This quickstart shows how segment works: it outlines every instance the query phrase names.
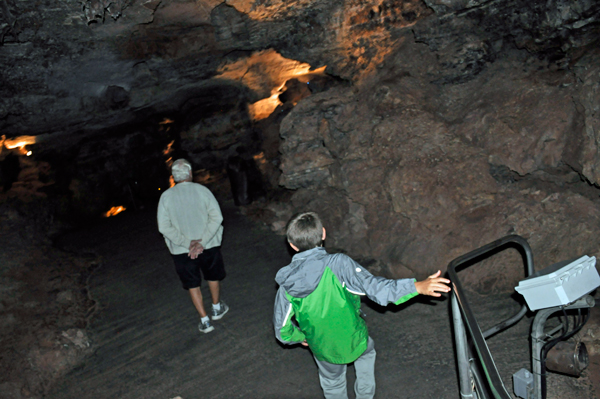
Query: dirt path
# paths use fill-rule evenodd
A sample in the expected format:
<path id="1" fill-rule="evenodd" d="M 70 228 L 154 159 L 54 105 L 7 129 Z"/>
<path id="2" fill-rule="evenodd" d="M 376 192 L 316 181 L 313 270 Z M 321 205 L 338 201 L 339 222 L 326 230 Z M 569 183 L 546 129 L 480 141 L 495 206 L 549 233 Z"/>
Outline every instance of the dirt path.
<path id="1" fill-rule="evenodd" d="M 170 399 L 179 396 L 184 399 L 275 398 L 322 398 L 314 362 L 308 350 L 299 347 L 283 348 L 275 340 L 271 325 L 272 309 L 276 288 L 274 277 L 279 268 L 289 263 L 290 257 L 282 237 L 274 235 L 266 228 L 248 220 L 229 202 L 223 206 L 225 233 L 222 249 L 228 274 L 223 284 L 223 299 L 232 307 L 227 316 L 215 323 L 215 331 L 205 335 L 196 330 L 198 319 L 186 292 L 182 290 L 163 240 L 157 231 L 154 210 L 127 213 L 108 219 L 88 230 L 70 234 L 61 239 L 60 245 L 73 249 L 86 249 L 102 255 L 103 263 L 91 280 L 91 293 L 100 306 L 90 327 L 95 353 L 56 386 L 46 399 L 93 399 L 116 398 Z M 404 306 L 385 309 L 373 306 L 364 306 L 370 333 L 375 340 L 378 353 L 376 372 L 378 398 L 451 399 L 459 397 L 447 300 L 417 299 Z M 530 368 L 527 338 L 529 321 L 525 320 L 507 334 L 490 339 L 491 353 L 499 352 L 497 363 L 507 376 L 507 389 L 511 392 L 510 375 L 522 367 Z M 506 303 L 487 298 L 494 306 L 487 308 L 482 304 L 484 317 L 492 319 L 511 312 L 510 298 Z M 353 383 L 353 371 L 349 368 L 349 392 Z"/>

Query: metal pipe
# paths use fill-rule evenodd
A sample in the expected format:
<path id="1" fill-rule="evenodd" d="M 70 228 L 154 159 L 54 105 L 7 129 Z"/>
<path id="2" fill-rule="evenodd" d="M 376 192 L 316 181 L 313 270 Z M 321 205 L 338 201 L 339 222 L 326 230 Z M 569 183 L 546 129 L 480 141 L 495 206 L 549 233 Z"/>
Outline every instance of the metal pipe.
<path id="1" fill-rule="evenodd" d="M 523 304 L 519 312 L 510 318 L 490 328 L 483 333 L 484 338 L 488 338 L 497 332 L 501 331 L 511 326 L 521 320 L 523 316 L 527 313 L 528 309 L 526 304 Z"/>
<path id="2" fill-rule="evenodd" d="M 532 366 L 534 378 L 534 399 L 542 399 L 541 386 L 542 379 L 541 370 L 542 366 L 541 359 L 541 354 L 542 348 L 546 342 L 543 338 L 547 336 L 544 332 L 545 324 L 548 318 L 553 314 L 563 309 L 560 305 L 559 307 L 555 307 L 539 310 L 533 321 L 531 334 L 532 342 Z M 588 308 L 594 307 L 595 303 L 594 298 L 589 295 L 585 295 L 573 303 L 564 307 L 564 309 L 569 309 Z"/>
<path id="3" fill-rule="evenodd" d="M 589 364 L 589 356 L 585 344 L 582 342 L 569 342 L 563 341 L 558 343 L 547 353 L 546 360 L 546 369 L 576 377 L 580 377 L 583 370 L 587 368 Z"/>

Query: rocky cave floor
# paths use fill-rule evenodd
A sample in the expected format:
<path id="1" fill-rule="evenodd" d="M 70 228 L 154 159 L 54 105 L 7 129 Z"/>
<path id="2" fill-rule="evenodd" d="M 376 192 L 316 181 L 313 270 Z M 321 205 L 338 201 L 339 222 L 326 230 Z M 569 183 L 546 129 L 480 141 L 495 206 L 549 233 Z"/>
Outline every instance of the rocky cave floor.
<path id="1" fill-rule="evenodd" d="M 186 293 L 181 289 L 167 250 L 156 228 L 154 207 L 105 219 L 95 225 L 60 235 L 53 244 L 35 226 L 55 223 L 42 216 L 25 220 L 20 212 L 4 207 L 0 209 L 1 280 L 0 303 L 0 399 L 45 398 L 52 399 L 93 398 L 314 398 L 321 397 L 316 368 L 308 350 L 298 347 L 285 348 L 276 342 L 271 325 L 272 306 L 276 290 L 275 273 L 291 259 L 283 239 L 261 224 L 248 218 L 228 200 L 223 203 L 225 234 L 222 248 L 228 274 L 222 289 L 224 299 L 231 307 L 229 314 L 215 324 L 215 331 L 205 335 L 196 330 L 197 318 Z M 403 306 L 382 308 L 367 302 L 363 306 L 378 353 L 376 372 L 379 398 L 459 398 L 448 298 L 439 299 L 418 298 Z M 581 398 L 600 399 L 600 310 L 597 305 L 578 338 L 586 342 L 590 356 L 589 367 L 579 379 L 551 373 L 548 378 L 548 399 Z M 533 317 L 526 317 L 515 326 L 489 339 L 488 343 L 508 391 L 512 393 L 512 374 L 521 368 L 530 369 L 528 335 Z M 484 328 L 513 314 L 519 308 L 509 294 L 473 295 L 476 313 Z M 349 392 L 353 383 L 353 369 L 349 368 Z"/>

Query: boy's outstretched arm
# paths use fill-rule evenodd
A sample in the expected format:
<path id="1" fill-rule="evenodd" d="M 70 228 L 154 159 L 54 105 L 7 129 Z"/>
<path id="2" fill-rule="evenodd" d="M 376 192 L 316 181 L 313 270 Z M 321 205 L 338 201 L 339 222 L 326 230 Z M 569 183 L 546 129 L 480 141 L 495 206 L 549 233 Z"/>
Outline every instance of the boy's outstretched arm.
<path id="1" fill-rule="evenodd" d="M 441 275 L 441 271 L 439 269 L 436 273 L 428 277 L 427 279 L 420 281 L 414 283 L 417 291 L 419 294 L 432 296 L 437 297 L 441 296 L 440 292 L 448 292 L 452 289 L 446 284 L 450 284 L 450 280 L 439 276 Z"/>

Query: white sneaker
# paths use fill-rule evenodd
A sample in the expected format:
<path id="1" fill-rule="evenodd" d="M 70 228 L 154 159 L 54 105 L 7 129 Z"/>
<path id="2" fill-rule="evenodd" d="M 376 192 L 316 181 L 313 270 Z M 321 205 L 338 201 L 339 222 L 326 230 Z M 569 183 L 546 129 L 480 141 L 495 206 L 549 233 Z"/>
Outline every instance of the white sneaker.
<path id="1" fill-rule="evenodd" d="M 212 311 L 212 320 L 219 320 L 228 312 L 229 308 L 223 301 L 220 301 L 220 309 L 217 311 L 213 306 Z"/>
<path id="2" fill-rule="evenodd" d="M 201 321 L 198 326 L 199 331 L 204 333 L 208 333 L 214 330 L 214 328 L 211 324 L 209 320 L 208 320 L 204 322 Z"/>

